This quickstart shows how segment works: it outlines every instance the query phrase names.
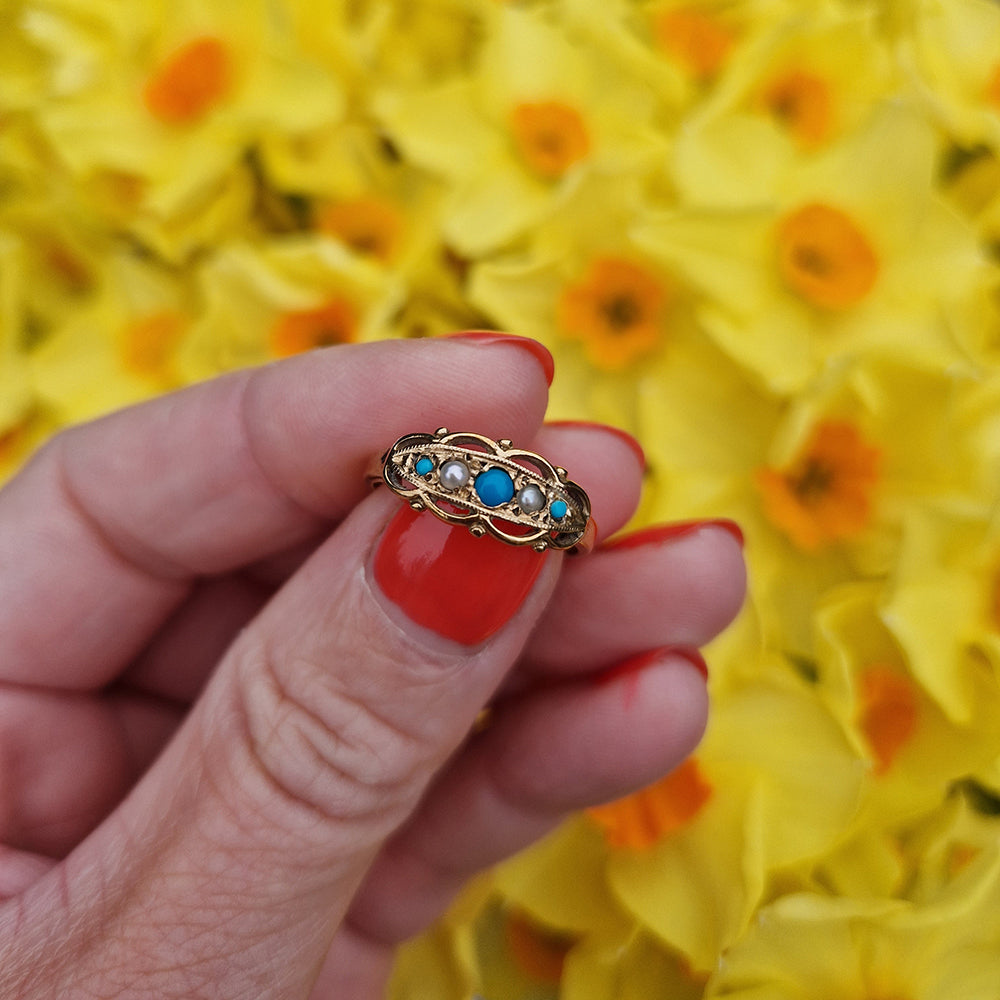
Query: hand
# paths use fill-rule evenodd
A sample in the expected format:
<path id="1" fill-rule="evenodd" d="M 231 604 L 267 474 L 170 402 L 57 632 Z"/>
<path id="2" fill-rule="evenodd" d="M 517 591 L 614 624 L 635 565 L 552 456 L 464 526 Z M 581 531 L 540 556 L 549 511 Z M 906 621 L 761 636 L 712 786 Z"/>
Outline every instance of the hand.
<path id="1" fill-rule="evenodd" d="M 744 589 L 742 555 L 732 533 L 714 526 L 573 559 L 473 537 L 364 484 L 366 463 L 404 433 L 447 426 L 513 440 L 563 466 L 589 491 L 603 537 L 623 526 L 640 492 L 641 462 L 620 433 L 584 425 L 542 427 L 547 387 L 536 346 L 498 337 L 341 346 L 193 387 L 57 435 L 0 494 L 0 847 L 0 997 L 380 997 L 395 945 L 434 920 L 467 877 L 532 842 L 573 810 L 620 796 L 668 771 L 696 746 L 706 719 L 706 684 L 685 650 L 709 639 L 736 614 Z M 490 723 L 477 731 L 479 713 L 492 702 Z M 627 672 L 613 668 L 653 648 Z"/>

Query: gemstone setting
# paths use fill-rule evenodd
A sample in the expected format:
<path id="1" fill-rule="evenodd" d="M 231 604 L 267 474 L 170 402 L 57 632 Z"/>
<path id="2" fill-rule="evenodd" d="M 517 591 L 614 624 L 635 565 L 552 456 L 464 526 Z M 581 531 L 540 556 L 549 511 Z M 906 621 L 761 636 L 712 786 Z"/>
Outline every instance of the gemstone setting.
<path id="1" fill-rule="evenodd" d="M 513 498 L 515 491 L 513 480 L 508 472 L 501 468 L 494 466 L 481 473 L 476 477 L 474 485 L 476 493 L 483 504 L 488 507 L 493 508 L 499 507 L 507 503 Z"/>
<path id="2" fill-rule="evenodd" d="M 468 483 L 471 475 L 470 469 L 466 463 L 457 459 L 450 459 L 442 464 L 440 468 L 439 479 L 442 488 L 452 492 L 459 490 Z"/>
<path id="3" fill-rule="evenodd" d="M 550 514 L 554 520 L 558 521 L 563 519 L 567 516 L 568 510 L 567 504 L 561 500 L 554 500 L 549 509 Z"/>
<path id="4" fill-rule="evenodd" d="M 527 513 L 533 513 L 543 509 L 546 503 L 546 496 L 536 484 L 528 484 L 520 489 L 517 494 L 517 501 L 521 510 Z"/>
<path id="5" fill-rule="evenodd" d="M 426 476 L 433 470 L 434 466 L 433 460 L 427 456 L 423 456 L 417 460 L 414 466 L 415 472 L 419 475 Z"/>

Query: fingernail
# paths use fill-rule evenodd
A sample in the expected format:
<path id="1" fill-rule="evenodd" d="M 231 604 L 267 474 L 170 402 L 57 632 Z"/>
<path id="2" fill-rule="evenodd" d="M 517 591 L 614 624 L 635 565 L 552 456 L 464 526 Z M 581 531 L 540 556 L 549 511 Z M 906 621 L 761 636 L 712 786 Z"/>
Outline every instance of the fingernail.
<path id="1" fill-rule="evenodd" d="M 679 656 L 690 662 L 707 681 L 709 675 L 707 664 L 698 650 L 692 647 L 662 647 L 636 654 L 596 676 L 595 681 L 602 684 L 640 673 L 653 664 L 661 662 L 671 656 Z"/>
<path id="2" fill-rule="evenodd" d="M 709 520 L 696 520 L 653 526 L 610 540 L 603 545 L 603 549 L 623 549 L 634 548 L 676 539 L 705 528 L 717 528 L 728 532 L 742 547 L 745 542 L 743 532 L 735 521 L 727 519 L 711 519 Z"/>
<path id="3" fill-rule="evenodd" d="M 641 468 L 645 473 L 647 466 L 646 456 L 640 443 L 632 435 L 621 429 L 613 426 L 595 422 L 577 421 L 554 421 L 548 423 L 547 426 L 570 428 L 595 429 L 609 433 L 617 437 L 632 450 Z"/>
<path id="4" fill-rule="evenodd" d="M 498 331 L 463 331 L 445 335 L 446 339 L 460 339 L 485 345 L 502 343 L 515 345 L 530 353 L 541 366 L 548 385 L 552 385 L 555 369 L 553 356 L 547 348 L 537 341 L 530 338 Z"/>
<path id="5" fill-rule="evenodd" d="M 495 634 L 517 612 L 545 564 L 545 556 L 528 547 L 511 546 L 488 536 L 476 538 L 465 527 L 449 525 L 430 513 L 402 507 L 387 526 L 375 552 L 373 570 L 376 583 L 386 597 L 398 606 L 410 620 L 460 644 L 475 645 Z"/>
<path id="6" fill-rule="evenodd" d="M 594 679 L 595 684 L 601 686 L 611 683 L 624 682 L 623 696 L 627 707 L 633 701 L 637 693 L 639 676 L 648 668 L 663 661 L 672 656 L 681 657 L 691 664 L 707 683 L 709 676 L 707 664 L 698 650 L 692 647 L 664 647 L 642 652 L 632 656 L 613 667 L 597 675 Z"/>
<path id="7" fill-rule="evenodd" d="M 696 648 L 690 647 L 672 647 L 669 651 L 670 654 L 684 658 L 700 673 L 706 682 L 709 680 L 709 671 L 708 666 L 704 658 Z"/>

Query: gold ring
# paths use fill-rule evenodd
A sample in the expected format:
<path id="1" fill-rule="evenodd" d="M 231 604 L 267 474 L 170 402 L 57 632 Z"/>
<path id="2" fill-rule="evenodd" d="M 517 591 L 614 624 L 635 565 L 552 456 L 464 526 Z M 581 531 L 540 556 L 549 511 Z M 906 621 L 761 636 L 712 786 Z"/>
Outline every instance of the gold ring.
<path id="1" fill-rule="evenodd" d="M 439 428 L 434 434 L 416 433 L 402 436 L 374 463 L 368 478 L 373 486 L 387 485 L 396 494 L 408 500 L 415 510 L 427 510 L 450 524 L 467 526 L 472 534 L 480 537 L 488 534 L 510 545 L 531 546 L 540 553 L 548 548 L 575 553 L 590 551 L 596 535 L 589 497 L 582 487 L 568 479 L 566 470 L 553 465 L 536 453 L 513 447 L 510 439 L 495 441 L 484 436 Z"/>

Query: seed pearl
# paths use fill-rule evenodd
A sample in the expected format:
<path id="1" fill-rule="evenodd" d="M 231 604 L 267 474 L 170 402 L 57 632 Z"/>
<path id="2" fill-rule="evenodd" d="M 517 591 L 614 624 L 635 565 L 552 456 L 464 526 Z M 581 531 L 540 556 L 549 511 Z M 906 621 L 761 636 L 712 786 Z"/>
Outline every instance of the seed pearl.
<path id="1" fill-rule="evenodd" d="M 454 458 L 442 464 L 439 473 L 439 481 L 442 488 L 451 491 L 455 491 L 466 485 L 470 477 L 470 470 L 465 463 Z"/>
<path id="2" fill-rule="evenodd" d="M 522 511 L 527 512 L 534 512 L 540 510 L 545 506 L 546 500 L 545 496 L 537 486 L 531 484 L 521 488 L 517 495 L 517 501 Z"/>

